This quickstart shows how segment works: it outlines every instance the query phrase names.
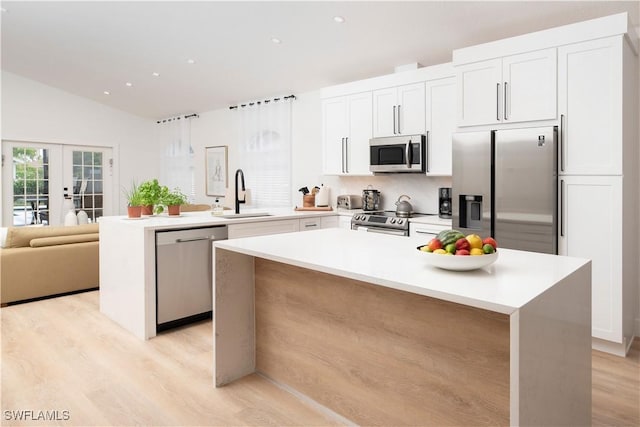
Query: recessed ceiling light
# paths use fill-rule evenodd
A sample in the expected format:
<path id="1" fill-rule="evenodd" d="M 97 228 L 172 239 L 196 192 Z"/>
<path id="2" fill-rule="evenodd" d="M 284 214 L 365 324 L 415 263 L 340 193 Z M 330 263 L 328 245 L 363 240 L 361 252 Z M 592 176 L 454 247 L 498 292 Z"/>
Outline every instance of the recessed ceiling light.
<path id="1" fill-rule="evenodd" d="M 157 77 L 161 76 L 160 75 L 158 72 L 154 72 L 153 71 L 152 76 Z"/>
<path id="2" fill-rule="evenodd" d="M 188 58 L 187 63 L 191 64 L 195 64 L 196 61 L 193 59 L 189 59 Z"/>
<path id="3" fill-rule="evenodd" d="M 271 41 L 275 44 L 280 44 L 281 42 L 281 40 L 279 38 L 273 37 L 272 36 Z"/>
<path id="4" fill-rule="evenodd" d="M 104 91 L 103 94 L 106 95 L 110 95 L 110 92 L 108 91 Z"/>
<path id="5" fill-rule="evenodd" d="M 344 23 L 346 19 L 341 16 L 334 16 L 333 19 L 336 23 Z"/>
<path id="6" fill-rule="evenodd" d="M 133 86 L 131 82 L 127 82 L 124 84 L 128 87 L 132 87 Z"/>

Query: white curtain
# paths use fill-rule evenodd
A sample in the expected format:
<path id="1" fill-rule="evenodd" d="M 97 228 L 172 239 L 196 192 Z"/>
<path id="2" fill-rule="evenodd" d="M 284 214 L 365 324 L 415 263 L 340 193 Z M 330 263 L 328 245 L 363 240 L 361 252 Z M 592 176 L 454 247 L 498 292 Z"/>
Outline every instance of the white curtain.
<path id="1" fill-rule="evenodd" d="M 194 160 L 194 153 L 191 143 L 191 118 L 186 118 L 182 117 L 179 119 L 172 119 L 159 123 L 160 129 L 159 133 L 160 143 L 162 149 L 160 178 L 159 179 L 161 185 L 165 185 L 171 190 L 178 188 L 183 193 L 188 196 L 189 202 L 193 202 L 195 197 Z"/>
<path id="2" fill-rule="evenodd" d="M 286 99 L 282 98 L 278 100 L 264 101 L 237 107 L 240 115 L 239 126 L 239 155 L 237 164 L 244 172 L 246 188 L 251 190 L 251 204 L 257 207 L 291 207 L 291 136 L 292 98 Z"/>

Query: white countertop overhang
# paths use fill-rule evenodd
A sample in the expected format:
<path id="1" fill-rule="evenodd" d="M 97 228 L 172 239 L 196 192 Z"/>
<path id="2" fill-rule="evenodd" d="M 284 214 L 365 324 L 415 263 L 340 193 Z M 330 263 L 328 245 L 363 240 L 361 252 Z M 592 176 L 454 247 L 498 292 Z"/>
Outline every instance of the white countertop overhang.
<path id="1" fill-rule="evenodd" d="M 424 238 L 395 236 L 332 228 L 304 232 L 218 241 L 214 242 L 215 247 L 365 282 L 505 314 L 511 314 L 590 261 L 583 259 L 505 249 L 499 249 L 500 254 L 498 260 L 490 266 L 473 271 L 460 272 L 448 271 L 427 265 L 423 254 L 416 249 L 417 245 L 425 244 Z"/>

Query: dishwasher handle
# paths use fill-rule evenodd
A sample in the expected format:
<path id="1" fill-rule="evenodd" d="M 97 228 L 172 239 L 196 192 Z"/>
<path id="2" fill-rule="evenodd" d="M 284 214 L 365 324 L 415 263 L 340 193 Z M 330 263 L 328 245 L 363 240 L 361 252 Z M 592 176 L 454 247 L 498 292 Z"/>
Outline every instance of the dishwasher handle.
<path id="1" fill-rule="evenodd" d="M 184 239 L 180 238 L 175 240 L 175 243 L 183 243 L 199 241 L 206 241 L 211 240 L 211 237 L 198 237 L 200 238 L 196 238 Z"/>

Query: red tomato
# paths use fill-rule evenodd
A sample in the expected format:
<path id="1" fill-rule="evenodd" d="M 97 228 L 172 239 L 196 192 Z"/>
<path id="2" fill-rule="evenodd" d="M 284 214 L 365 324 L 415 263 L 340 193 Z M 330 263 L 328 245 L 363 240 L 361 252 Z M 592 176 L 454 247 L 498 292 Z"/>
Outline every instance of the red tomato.
<path id="1" fill-rule="evenodd" d="M 442 243 L 439 239 L 435 238 L 430 241 L 429 240 L 428 246 L 431 251 L 434 251 L 442 248 Z"/>
<path id="2" fill-rule="evenodd" d="M 483 240 L 483 245 L 488 244 L 492 246 L 493 246 L 494 249 L 497 249 L 498 247 L 497 243 L 492 237 L 488 237 Z"/>

